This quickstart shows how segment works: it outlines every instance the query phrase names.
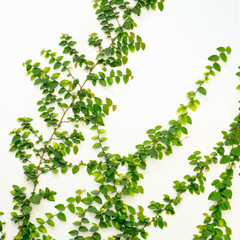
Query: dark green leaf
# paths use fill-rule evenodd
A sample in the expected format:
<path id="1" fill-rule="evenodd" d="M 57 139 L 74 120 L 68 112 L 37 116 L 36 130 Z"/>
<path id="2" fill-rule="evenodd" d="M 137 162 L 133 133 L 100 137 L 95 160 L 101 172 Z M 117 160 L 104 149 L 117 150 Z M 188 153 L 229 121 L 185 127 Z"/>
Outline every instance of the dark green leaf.
<path id="1" fill-rule="evenodd" d="M 219 192 L 215 192 L 215 191 L 211 193 L 210 194 L 208 198 L 208 200 L 216 201 L 220 201 L 222 198 L 220 193 Z"/>
<path id="2" fill-rule="evenodd" d="M 231 160 L 232 159 L 228 156 L 226 155 L 222 157 L 220 161 L 220 164 L 225 164 L 230 162 Z"/>
<path id="3" fill-rule="evenodd" d="M 66 222 L 66 217 L 64 213 L 61 212 L 57 214 L 57 218 L 62 221 Z"/>
<path id="4" fill-rule="evenodd" d="M 198 90 L 198 92 L 204 95 L 208 94 L 207 93 L 206 89 L 202 87 L 200 87 L 196 90 Z"/>
<path id="5" fill-rule="evenodd" d="M 211 61 L 218 61 L 219 59 L 220 58 L 216 55 L 213 55 L 209 57 L 208 60 Z"/>

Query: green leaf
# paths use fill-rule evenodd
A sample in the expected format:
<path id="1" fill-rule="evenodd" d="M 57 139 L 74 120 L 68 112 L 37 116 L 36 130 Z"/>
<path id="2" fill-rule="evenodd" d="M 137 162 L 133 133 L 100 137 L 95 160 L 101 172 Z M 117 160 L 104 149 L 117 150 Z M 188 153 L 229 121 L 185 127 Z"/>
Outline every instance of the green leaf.
<path id="1" fill-rule="evenodd" d="M 92 206 L 89 206 L 87 210 L 89 212 L 94 213 L 98 213 L 98 209 L 97 211 L 96 207 Z"/>
<path id="2" fill-rule="evenodd" d="M 240 156 L 240 147 L 235 147 L 237 148 L 233 148 L 231 151 L 231 155 L 236 156 Z"/>
<path id="3" fill-rule="evenodd" d="M 140 43 L 142 42 L 142 38 L 138 35 L 137 36 L 137 42 Z"/>
<path id="4" fill-rule="evenodd" d="M 127 84 L 129 80 L 129 76 L 128 75 L 124 75 L 123 78 L 124 83 Z"/>
<path id="5" fill-rule="evenodd" d="M 116 83 L 119 84 L 121 79 L 119 78 L 121 77 L 117 76 L 115 78 Z"/>
<path id="6" fill-rule="evenodd" d="M 229 54 L 231 54 L 232 49 L 231 48 L 229 45 L 226 49 L 226 52 Z"/>
<path id="7" fill-rule="evenodd" d="M 118 70 L 117 69 L 117 74 L 118 76 L 122 76 L 123 75 L 122 71 Z"/>
<path id="8" fill-rule="evenodd" d="M 66 201 L 70 203 L 71 203 L 75 202 L 75 198 L 73 197 L 69 197 Z"/>
<path id="9" fill-rule="evenodd" d="M 62 41 L 58 44 L 61 46 L 66 46 L 67 45 L 67 41 L 65 40 Z"/>
<path id="10" fill-rule="evenodd" d="M 71 97 L 71 94 L 70 93 L 66 93 L 64 97 L 64 99 L 67 99 Z"/>
<path id="11" fill-rule="evenodd" d="M 225 52 L 227 50 L 223 47 L 219 47 L 216 49 L 220 52 Z"/>
<path id="12" fill-rule="evenodd" d="M 11 152 L 15 151 L 19 148 L 15 145 L 13 146 L 8 150 Z"/>
<path id="13" fill-rule="evenodd" d="M 232 191 L 229 189 L 224 189 L 222 193 L 223 196 L 228 198 L 231 199 L 232 197 Z"/>
<path id="14" fill-rule="evenodd" d="M 79 231 L 84 232 L 88 232 L 88 228 L 84 227 L 86 226 L 81 226 L 79 229 Z"/>
<path id="15" fill-rule="evenodd" d="M 97 36 L 99 34 L 95 33 L 91 33 L 93 34 L 88 35 L 93 38 Z"/>
<path id="16" fill-rule="evenodd" d="M 214 63 L 213 66 L 214 69 L 220 72 L 221 71 L 221 67 L 218 63 Z"/>
<path id="17" fill-rule="evenodd" d="M 41 225 L 45 223 L 45 221 L 41 218 L 36 218 L 36 220 L 40 225 L 41 223 Z"/>
<path id="18" fill-rule="evenodd" d="M 102 180 L 104 177 L 104 176 L 100 174 L 100 175 L 95 178 L 94 181 L 98 182 Z"/>
<path id="19" fill-rule="evenodd" d="M 235 88 L 238 90 L 240 90 L 240 84 Z"/>
<path id="20" fill-rule="evenodd" d="M 83 201 L 81 202 L 87 205 L 91 205 L 92 201 L 90 198 L 84 198 L 80 201 Z"/>
<path id="21" fill-rule="evenodd" d="M 46 112 L 42 113 L 40 116 L 41 118 L 45 118 L 49 116 L 50 115 Z"/>
<path id="22" fill-rule="evenodd" d="M 55 223 L 50 219 L 49 218 L 46 222 L 48 225 L 54 227 L 55 225 Z"/>
<path id="23" fill-rule="evenodd" d="M 57 68 L 61 67 L 61 63 L 60 62 L 56 62 L 54 65 L 53 69 L 59 69 Z"/>
<path id="24" fill-rule="evenodd" d="M 46 110 L 48 109 L 44 106 L 42 106 L 37 110 L 41 112 Z"/>
<path id="25" fill-rule="evenodd" d="M 181 128 L 182 133 L 187 134 L 188 134 L 188 130 L 184 127 Z"/>
<path id="26" fill-rule="evenodd" d="M 45 73 L 45 74 L 49 72 L 51 69 L 50 67 L 46 67 L 43 69 L 43 73 Z"/>
<path id="27" fill-rule="evenodd" d="M 232 230 L 228 227 L 224 228 L 226 229 L 226 234 L 230 236 L 231 234 L 232 236 Z"/>
<path id="28" fill-rule="evenodd" d="M 32 196 L 28 199 L 32 202 L 32 203 L 37 205 L 41 203 L 40 202 L 42 198 L 43 197 L 39 194 L 36 194 Z"/>
<path id="29" fill-rule="evenodd" d="M 56 150 L 59 149 L 59 144 L 55 142 L 53 142 L 53 146 Z"/>
<path id="30" fill-rule="evenodd" d="M 224 53 L 220 53 L 220 58 L 225 62 L 227 62 L 227 55 Z"/>
<path id="31" fill-rule="evenodd" d="M 113 69 L 110 71 L 110 77 L 114 77 L 115 75 L 115 73 Z"/>
<path id="32" fill-rule="evenodd" d="M 135 215 L 136 211 L 133 207 L 129 206 L 128 207 L 129 212 L 133 215 Z"/>
<path id="33" fill-rule="evenodd" d="M 90 192 L 92 193 L 91 194 L 96 196 L 99 195 L 99 191 L 98 190 L 94 190 Z"/>
<path id="34" fill-rule="evenodd" d="M 240 72 L 238 72 L 237 71 L 236 76 L 240 77 Z"/>
<path id="35" fill-rule="evenodd" d="M 78 235 L 78 231 L 76 230 L 72 230 L 68 233 L 72 236 L 77 236 Z"/>
<path id="36" fill-rule="evenodd" d="M 149 152 L 151 157 L 157 159 L 158 157 L 157 151 L 155 149 L 151 149 Z"/>
<path id="37" fill-rule="evenodd" d="M 63 66 L 67 67 L 70 63 L 70 61 L 64 61 L 63 64 Z"/>
<path id="38" fill-rule="evenodd" d="M 18 142 L 21 138 L 21 136 L 19 135 L 15 135 L 12 140 L 13 144 L 14 143 Z"/>
<path id="39" fill-rule="evenodd" d="M 89 223 L 89 220 L 86 218 L 82 218 L 82 221 L 80 222 L 85 223 Z"/>
<path id="40" fill-rule="evenodd" d="M 102 199 L 98 196 L 97 195 L 94 199 L 94 201 L 95 201 L 100 204 L 102 204 Z"/>
<path id="41" fill-rule="evenodd" d="M 34 68 L 32 71 L 32 72 L 34 76 L 38 76 L 41 72 L 41 69 L 37 68 Z"/>
<path id="42" fill-rule="evenodd" d="M 79 169 L 79 166 L 75 165 L 72 169 L 72 173 L 75 174 L 79 171 L 80 167 Z"/>
<path id="43" fill-rule="evenodd" d="M 145 50 L 146 46 L 146 44 L 142 42 L 141 41 L 141 46 L 142 50 Z"/>
<path id="44" fill-rule="evenodd" d="M 144 208 L 143 207 L 139 205 L 138 207 L 139 211 L 143 213 L 144 212 Z"/>
<path id="45" fill-rule="evenodd" d="M 105 213 L 105 215 L 112 217 L 114 216 L 114 212 L 111 210 L 107 210 Z"/>
<path id="46" fill-rule="evenodd" d="M 159 2 L 158 5 L 159 10 L 162 11 L 163 11 L 164 7 L 163 3 L 161 2 Z"/>
<path id="47" fill-rule="evenodd" d="M 61 73 L 54 73 L 53 75 L 52 73 L 51 79 L 55 80 L 55 79 L 59 78 L 60 74 Z"/>
<path id="48" fill-rule="evenodd" d="M 125 46 L 123 46 L 122 49 L 123 52 L 127 57 L 128 53 L 128 48 Z"/>
<path id="49" fill-rule="evenodd" d="M 107 228 L 108 227 L 106 223 L 104 222 L 100 222 L 99 225 L 100 228 Z M 101 239 L 100 237 L 99 239 Z"/>
<path id="50" fill-rule="evenodd" d="M 113 103 L 111 99 L 107 98 L 106 97 L 106 102 L 108 106 L 112 106 Z"/>
<path id="51" fill-rule="evenodd" d="M 70 212 L 75 213 L 75 208 L 74 203 L 73 205 L 72 203 L 68 205 L 68 208 Z"/>
<path id="52" fill-rule="evenodd" d="M 25 132 L 22 136 L 23 139 L 29 138 L 28 137 L 30 134 L 30 132 Z"/>
<path id="53" fill-rule="evenodd" d="M 63 204 L 59 204 L 55 206 L 56 209 L 60 211 L 61 211 L 65 210 L 65 206 Z"/>
<path id="54" fill-rule="evenodd" d="M 76 41 L 70 41 L 68 45 L 70 46 L 74 46 L 76 43 Z"/>
<path id="55" fill-rule="evenodd" d="M 100 98 L 96 97 L 95 96 L 95 101 L 97 105 L 102 105 L 102 100 Z"/>
<path id="56" fill-rule="evenodd" d="M 113 84 L 113 78 L 111 77 L 107 77 L 107 81 L 110 86 Z"/>
<path id="57" fill-rule="evenodd" d="M 197 102 L 195 101 L 190 101 L 188 105 L 188 106 L 192 111 L 196 111 L 198 106 Z"/>
<path id="58" fill-rule="evenodd" d="M 135 52 L 135 46 L 133 44 L 129 44 L 128 46 L 130 51 L 133 52 Z"/>
<path id="59" fill-rule="evenodd" d="M 107 104 L 103 104 L 103 111 L 107 116 L 109 113 L 109 106 Z"/>
<path id="60" fill-rule="evenodd" d="M 138 215 L 138 219 L 143 222 L 144 222 L 144 216 L 142 212 L 139 212 Z"/>
<path id="61" fill-rule="evenodd" d="M 122 60 L 123 64 L 125 65 L 128 61 L 128 57 L 124 56 L 123 55 Z"/>
<path id="62" fill-rule="evenodd" d="M 102 185 L 99 187 L 100 192 L 105 195 L 107 195 L 108 191 L 108 188 L 106 186 Z"/>
<path id="63" fill-rule="evenodd" d="M 220 164 L 225 164 L 230 162 L 231 160 L 232 159 L 228 156 L 226 155 L 222 157 L 220 161 Z"/>
<path id="64" fill-rule="evenodd" d="M 142 186 L 137 186 L 138 191 L 142 194 L 144 193 L 144 190 Z"/>
<path id="65" fill-rule="evenodd" d="M 53 218 L 55 216 L 51 213 L 45 213 L 45 216 L 50 219 L 51 218 Z"/>
<path id="66" fill-rule="evenodd" d="M 208 94 L 207 93 L 206 89 L 202 87 L 199 87 L 197 90 L 198 92 L 204 95 Z"/>
<path id="67" fill-rule="evenodd" d="M 132 76 L 132 74 L 131 70 L 127 68 L 126 71 L 127 76 L 130 76 L 128 77 Z"/>
<path id="68" fill-rule="evenodd" d="M 221 194 L 220 192 L 214 192 L 216 191 L 212 192 L 211 192 L 208 198 L 208 200 L 216 201 L 220 201 L 222 199 Z"/>
<path id="69" fill-rule="evenodd" d="M 62 87 L 65 87 L 69 85 L 70 83 L 70 81 L 68 80 L 62 80 L 60 83 L 61 88 Z"/>
<path id="70" fill-rule="evenodd" d="M 150 135 L 157 133 L 156 132 L 156 130 L 154 129 L 149 129 L 146 133 Z"/>
<path id="71" fill-rule="evenodd" d="M 104 79 L 100 79 L 99 82 L 102 86 L 106 86 L 107 85 L 105 80 Z"/>
<path id="72" fill-rule="evenodd" d="M 76 146 L 73 146 L 73 151 L 75 155 L 77 154 L 79 150 L 78 145 L 74 145 Z"/>
<path id="73" fill-rule="evenodd" d="M 64 213 L 61 212 L 57 214 L 57 218 L 62 221 L 66 222 L 66 217 Z"/>
<path id="74" fill-rule="evenodd" d="M 63 51 L 64 54 L 66 54 L 70 52 L 71 50 L 71 48 L 69 47 L 65 47 Z"/>
<path id="75" fill-rule="evenodd" d="M 40 226 L 39 225 L 38 230 L 43 233 L 47 233 L 47 230 L 45 226 Z"/>
<path id="76" fill-rule="evenodd" d="M 231 240 L 231 239 L 228 235 L 224 235 L 224 240 Z M 202 240 L 200 239 L 196 239 L 197 240 Z M 195 239 L 194 239 L 194 240 L 195 240 Z"/>
<path id="77" fill-rule="evenodd" d="M 103 59 L 104 58 L 104 54 L 100 53 L 99 53 L 96 58 L 97 61 L 98 59 L 98 61 Z"/>
<path id="78" fill-rule="evenodd" d="M 216 55 L 213 55 L 209 57 L 208 60 L 211 61 L 218 61 L 219 59 L 220 58 Z"/>

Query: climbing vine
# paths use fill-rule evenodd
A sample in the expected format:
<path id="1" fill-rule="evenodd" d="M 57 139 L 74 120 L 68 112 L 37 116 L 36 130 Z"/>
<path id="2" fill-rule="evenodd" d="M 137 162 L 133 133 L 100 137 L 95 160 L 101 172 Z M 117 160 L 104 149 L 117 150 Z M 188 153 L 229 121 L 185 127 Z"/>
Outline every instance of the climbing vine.
<path id="1" fill-rule="evenodd" d="M 137 26 L 134 20 L 134 15 L 140 16 L 142 9 L 164 11 L 164 0 L 137 0 L 132 6 L 127 0 L 94 0 L 93 7 L 102 30 L 108 39 L 104 41 L 97 33 L 90 33 L 88 41 L 89 46 L 95 48 L 97 53 L 95 59 L 91 59 L 77 50 L 77 43 L 67 34 L 62 34 L 59 45 L 63 48 L 63 52 L 59 56 L 55 51 L 45 49 L 40 53 L 50 63 L 46 67 L 28 60 L 23 64 L 31 80 L 41 91 L 43 96 L 37 103 L 38 110 L 41 118 L 52 132 L 46 140 L 34 126 L 33 118 L 25 117 L 18 118 L 19 127 L 11 131 L 12 138 L 10 151 L 21 161 L 26 180 L 32 183 L 32 189 L 28 192 L 24 186 L 13 185 L 11 192 L 14 202 L 11 220 L 18 225 L 14 239 L 37 239 L 50 240 L 55 238 L 48 234 L 48 227 L 54 227 L 57 220 L 66 222 L 70 214 L 75 218 L 72 228 L 69 232 L 69 240 L 98 240 L 103 239 L 100 230 L 110 228 L 115 229 L 116 234 L 108 237 L 108 240 L 130 240 L 147 239 L 148 235 L 147 228 L 152 225 L 161 229 L 167 226 L 167 220 L 163 218 L 163 213 L 170 215 L 175 215 L 175 207 L 181 203 L 185 192 L 198 195 L 204 192 L 205 188 L 206 174 L 215 163 L 226 164 L 226 170 L 211 185 L 216 189 L 210 193 L 209 200 L 214 204 L 209 208 L 210 213 L 204 213 L 205 218 L 203 224 L 198 226 L 198 233 L 193 236 L 193 240 L 218 239 L 231 239 L 231 230 L 222 216 L 222 211 L 230 210 L 231 189 L 234 167 L 239 160 L 240 152 L 239 142 L 240 130 L 240 114 L 235 118 L 228 132 L 223 132 L 223 141 L 217 143 L 210 155 L 202 156 L 200 151 L 195 151 L 188 158 L 188 162 L 193 168 L 193 172 L 183 176 L 183 180 L 175 180 L 172 186 L 176 193 L 172 196 L 165 194 L 162 199 L 157 199 L 150 202 L 148 208 L 152 210 L 153 216 L 147 216 L 142 206 L 135 207 L 127 204 L 124 200 L 126 196 L 134 197 L 138 194 L 144 194 L 144 189 L 138 182 L 145 177 L 141 172 L 146 169 L 148 157 L 160 160 L 165 156 L 171 155 L 176 148 L 182 146 L 182 142 L 188 133 L 187 126 L 193 123 L 189 112 L 196 111 L 200 103 L 198 96 L 207 94 L 206 83 L 222 69 L 221 65 L 226 62 L 231 51 L 229 46 L 217 48 L 215 53 L 208 58 L 210 64 L 205 67 L 202 79 L 196 81 L 196 88 L 186 93 L 187 99 L 186 104 L 181 104 L 177 110 L 178 118 L 169 121 L 169 127 L 165 129 L 158 125 L 147 131 L 148 138 L 136 146 L 136 152 L 124 156 L 110 151 L 104 129 L 106 116 L 117 109 L 117 105 L 109 98 L 102 99 L 90 89 L 91 85 L 109 87 L 122 81 L 126 84 L 134 77 L 132 71 L 127 67 L 123 70 L 127 63 L 131 53 L 145 49 L 146 45 L 141 37 L 135 34 L 134 30 Z M 52 211 L 45 213 L 45 217 L 32 218 L 33 208 L 45 201 L 55 202 L 56 192 L 48 187 L 41 189 L 39 184 L 44 176 L 50 172 L 54 174 L 70 172 L 78 174 L 82 167 L 100 187 L 90 192 L 78 188 L 73 196 L 68 196 L 65 202 L 57 203 Z M 92 130 L 93 149 L 97 151 L 96 159 L 86 162 L 80 161 L 77 165 L 67 160 L 67 156 L 71 154 L 80 155 L 79 146 L 85 139 L 81 129 L 84 126 L 80 123 L 85 123 L 86 127 Z M 72 68 L 79 68 L 85 70 L 86 77 L 74 75 Z M 0 221 L 0 239 L 7 239 L 3 228 L 6 222 Z M 69 124 L 73 129 L 67 131 Z M 121 166 L 125 166 L 124 170 L 119 170 Z"/>

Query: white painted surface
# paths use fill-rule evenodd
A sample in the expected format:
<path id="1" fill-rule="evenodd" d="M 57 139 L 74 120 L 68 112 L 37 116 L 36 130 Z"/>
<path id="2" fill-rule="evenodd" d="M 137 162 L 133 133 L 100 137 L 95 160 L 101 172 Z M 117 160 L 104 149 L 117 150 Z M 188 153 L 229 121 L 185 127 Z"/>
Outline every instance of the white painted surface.
<path id="1" fill-rule="evenodd" d="M 166 126 L 169 119 L 176 118 L 175 112 L 180 103 L 186 103 L 185 95 L 187 91 L 195 89 L 194 82 L 201 77 L 204 67 L 208 64 L 207 57 L 216 52 L 216 47 L 231 45 L 233 52 L 227 64 L 222 64 L 222 72 L 212 79 L 207 87 L 208 95 L 201 98 L 201 105 L 196 113 L 192 113 L 193 124 L 189 129 L 189 138 L 185 140 L 182 148 L 176 149 L 174 154 L 170 158 L 165 157 L 162 161 L 149 160 L 147 169 L 144 173 L 146 178 L 141 182 L 145 189 L 145 194 L 132 199 L 125 199 L 132 204 L 147 206 L 150 200 L 161 201 L 162 195 L 166 193 L 173 194 L 171 187 L 174 180 L 181 179 L 185 174 L 193 172 L 186 159 L 195 150 L 199 150 L 208 155 L 217 141 L 221 141 L 221 130 L 227 130 L 238 110 L 239 93 L 235 89 L 238 83 L 235 73 L 240 62 L 239 55 L 239 22 L 238 18 L 239 10 L 239 0 L 197 0 L 167 1 L 164 12 L 143 12 L 141 18 L 137 20 L 139 27 L 135 30 L 143 39 L 147 45 L 146 50 L 129 56 L 128 67 L 132 70 L 135 77 L 128 85 L 120 84 L 105 89 L 98 87 L 93 90 L 101 96 L 110 97 L 118 106 L 117 112 L 111 113 L 106 122 L 107 135 L 111 152 L 126 154 L 134 152 L 134 146 L 147 138 L 145 131 L 156 125 Z M 10 223 L 8 213 L 12 211 L 12 199 L 9 192 L 13 183 L 31 188 L 31 184 L 25 182 L 21 164 L 14 156 L 8 152 L 10 140 L 8 133 L 18 124 L 15 120 L 21 116 L 29 116 L 34 118 L 36 127 L 48 133 L 39 119 L 35 103 L 41 98 L 40 92 L 25 75 L 25 70 L 21 65 L 25 60 L 30 58 L 36 61 L 43 61 L 39 54 L 43 48 L 56 50 L 60 53 L 61 49 L 58 47 L 59 37 L 62 32 L 71 34 L 78 43 L 79 50 L 91 55 L 94 53 L 87 45 L 88 34 L 95 32 L 100 32 L 92 7 L 91 1 L 61 0 L 56 1 L 38 0 L 10 0 L 1 2 L 0 16 L 1 28 L 0 49 L 1 47 L 0 63 L 1 69 L 0 73 L 1 93 L 0 98 L 1 120 L 0 129 L 1 133 L 0 204 L 0 211 L 6 212 L 8 240 L 17 232 L 14 224 Z M 166 239 L 171 240 L 179 239 L 184 240 L 192 239 L 192 235 L 197 232 L 196 225 L 201 224 L 203 220 L 202 213 L 208 210 L 210 203 L 207 199 L 208 193 L 212 190 L 210 183 L 224 168 L 220 166 L 216 166 L 207 174 L 208 180 L 206 193 L 200 196 L 192 196 L 187 193 L 183 195 L 184 200 L 182 204 L 177 207 L 175 216 L 167 216 L 168 228 L 162 230 L 149 228 L 150 240 Z M 47 186 L 59 193 L 57 197 L 57 202 L 62 202 L 79 188 L 90 190 L 96 186 L 83 169 L 78 175 L 61 175 L 53 176 L 49 174 L 40 179 L 40 188 Z M 233 188 L 232 211 L 225 214 L 233 231 L 232 240 L 240 239 L 238 215 L 240 211 L 239 169 L 237 168 Z M 71 220 L 69 226 L 59 223 L 52 233 L 57 240 L 65 240 L 68 236 L 67 232 L 71 227 Z M 91 141 L 87 141 L 80 150 L 80 159 L 86 160 L 95 158 L 95 152 L 86 149 Z M 36 217 L 54 208 L 45 201 L 40 207 L 36 207 Z M 110 233 L 105 231 L 106 236 Z"/>

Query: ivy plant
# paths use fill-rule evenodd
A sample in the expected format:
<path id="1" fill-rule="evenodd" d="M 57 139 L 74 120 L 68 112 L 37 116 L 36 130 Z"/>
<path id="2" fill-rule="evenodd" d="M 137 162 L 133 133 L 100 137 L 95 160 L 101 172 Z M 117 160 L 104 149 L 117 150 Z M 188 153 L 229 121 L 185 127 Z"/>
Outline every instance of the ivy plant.
<path id="1" fill-rule="evenodd" d="M 154 216 L 148 216 L 145 212 L 143 206 L 134 207 L 124 201 L 126 197 L 135 197 L 139 194 L 144 194 L 144 189 L 138 182 L 144 178 L 142 171 L 146 169 L 148 157 L 159 160 L 172 154 L 175 149 L 181 146 L 188 133 L 188 126 L 193 123 L 189 112 L 195 112 L 200 104 L 198 96 L 207 94 L 206 83 L 219 72 L 231 53 L 231 48 L 227 46 L 219 46 L 214 53 L 208 57 L 209 63 L 205 68 L 201 79 L 196 81 L 196 88 L 186 93 L 187 102 L 178 106 L 176 119 L 170 120 L 168 128 L 164 129 L 159 125 L 153 127 L 146 132 L 148 138 L 136 146 L 136 151 L 125 156 L 110 151 L 104 128 L 106 116 L 117 109 L 117 105 L 107 95 L 104 99 L 98 96 L 90 89 L 91 85 L 96 86 L 110 87 L 121 82 L 128 83 L 133 77 L 133 73 L 127 66 L 128 59 L 132 53 L 145 49 L 146 45 L 141 37 L 134 32 L 137 25 L 134 19 L 134 15 L 140 16 L 142 9 L 164 11 L 164 0 L 136 0 L 133 6 L 130 2 L 123 0 L 93 0 L 93 7 L 102 30 L 108 40 L 104 40 L 96 33 L 90 33 L 87 44 L 96 50 L 95 60 L 78 51 L 77 42 L 69 34 L 62 34 L 59 44 L 62 48 L 62 55 L 50 49 L 44 49 L 40 54 L 49 61 L 47 66 L 42 66 L 40 62 L 26 61 L 23 64 L 30 79 L 42 93 L 42 97 L 37 103 L 38 115 L 52 132 L 48 138 L 43 137 L 40 131 L 35 129 L 33 119 L 26 117 L 18 118 L 19 126 L 11 131 L 11 146 L 10 151 L 21 161 L 26 180 L 31 182 L 32 189 L 28 189 L 24 186 L 13 185 L 11 192 L 14 204 L 11 219 L 16 225 L 16 233 L 13 239 L 30 240 L 38 239 L 50 240 L 55 238 L 48 234 L 48 227 L 54 227 L 58 220 L 66 222 L 71 214 L 75 219 L 69 234 L 69 240 L 102 240 L 102 229 L 114 229 L 116 233 L 107 240 L 136 240 L 148 238 L 148 227 L 152 225 L 161 229 L 167 227 L 167 220 L 164 213 L 171 215 L 175 215 L 175 209 L 183 200 L 183 195 L 187 192 L 198 195 L 204 192 L 207 172 L 217 163 L 226 165 L 226 169 L 219 178 L 212 182 L 213 189 L 208 198 L 212 205 L 208 213 L 204 213 L 205 218 L 203 224 L 197 226 L 199 232 L 193 236 L 193 240 L 219 239 L 230 240 L 232 232 L 221 212 L 230 210 L 230 201 L 232 197 L 231 188 L 234 168 L 239 161 L 240 153 L 240 113 L 236 117 L 230 127 L 229 131 L 223 131 L 223 140 L 217 143 L 209 155 L 202 156 L 200 151 L 196 150 L 188 157 L 187 161 L 193 168 L 193 172 L 187 174 L 180 180 L 173 181 L 174 197 L 166 193 L 161 199 L 151 200 L 148 206 Z M 92 191 L 77 189 L 75 193 L 63 202 L 55 202 L 56 190 L 48 188 L 40 189 L 39 184 L 46 174 L 56 174 L 70 171 L 74 174 L 81 174 L 79 169 L 85 169 L 93 181 L 98 184 L 98 188 Z M 80 160 L 77 165 L 67 160 L 67 155 L 74 154 L 80 157 L 79 146 L 85 140 L 81 123 L 85 123 L 85 127 L 91 129 L 93 143 L 91 147 L 97 151 L 96 158 L 86 163 Z M 33 218 L 32 213 L 36 205 L 41 205 L 44 200 L 56 203 L 51 212 L 46 212 L 44 217 Z M 75 76 L 73 68 L 85 70 L 85 76 L 84 81 L 80 81 L 80 76 Z M 0 239 L 6 239 L 4 228 L 5 222 L 0 219 Z M 119 171 L 120 166 L 125 166 L 125 172 Z M 67 126 L 71 126 L 72 130 L 68 130 Z M 240 71 L 236 74 L 240 78 Z"/>

